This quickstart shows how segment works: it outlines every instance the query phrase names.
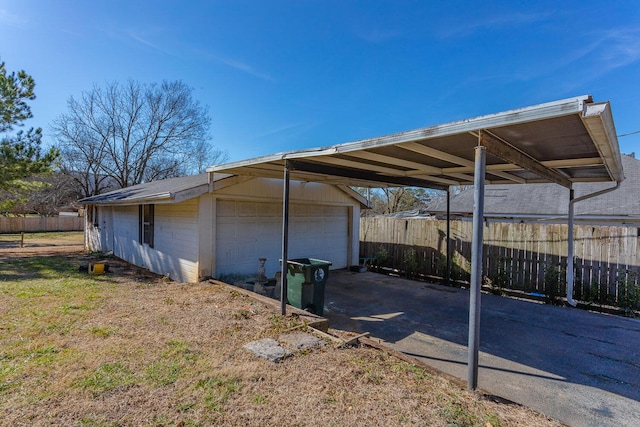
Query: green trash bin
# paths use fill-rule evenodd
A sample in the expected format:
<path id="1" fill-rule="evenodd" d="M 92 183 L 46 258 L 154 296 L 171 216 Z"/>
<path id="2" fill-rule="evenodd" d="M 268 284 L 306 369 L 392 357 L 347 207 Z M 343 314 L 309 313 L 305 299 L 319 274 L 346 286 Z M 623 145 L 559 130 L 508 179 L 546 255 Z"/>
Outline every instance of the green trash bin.
<path id="1" fill-rule="evenodd" d="M 313 312 L 314 314 L 323 315 L 325 286 L 329 273 L 329 268 L 332 264 L 331 262 L 310 258 L 300 258 L 298 259 L 289 259 L 287 267 L 287 296 L 289 303 L 295 307 Z"/>

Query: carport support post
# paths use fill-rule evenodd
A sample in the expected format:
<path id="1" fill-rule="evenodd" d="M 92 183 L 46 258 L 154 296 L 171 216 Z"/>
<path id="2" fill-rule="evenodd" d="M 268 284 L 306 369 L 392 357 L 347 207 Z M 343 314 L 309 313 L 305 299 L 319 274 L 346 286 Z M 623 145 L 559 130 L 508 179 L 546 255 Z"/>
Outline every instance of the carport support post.
<path id="1" fill-rule="evenodd" d="M 577 304 L 573 298 L 574 278 L 574 232 L 573 228 L 574 224 L 574 189 L 570 188 L 570 200 L 568 210 L 568 240 L 567 255 L 566 282 L 566 286 L 567 300 L 569 304 L 575 307 Z"/>
<path id="2" fill-rule="evenodd" d="M 287 281 L 288 259 L 288 232 L 289 225 L 288 221 L 289 217 L 289 191 L 290 173 L 288 160 L 285 160 L 284 166 L 283 193 L 283 214 L 282 237 L 282 255 L 281 278 L 281 290 L 280 294 L 281 298 L 281 315 L 286 316 L 287 292 Z"/>
<path id="3" fill-rule="evenodd" d="M 486 148 L 478 145 L 475 149 L 474 192 L 472 249 L 469 318 L 468 361 L 468 369 L 467 386 L 469 390 L 473 390 L 477 389 L 480 321 L 483 245 L 484 190 L 486 154 Z"/>
<path id="4" fill-rule="evenodd" d="M 451 259 L 450 236 L 450 196 L 451 192 L 449 187 L 447 190 L 446 209 L 446 263 L 445 284 L 450 286 L 451 272 Z"/>

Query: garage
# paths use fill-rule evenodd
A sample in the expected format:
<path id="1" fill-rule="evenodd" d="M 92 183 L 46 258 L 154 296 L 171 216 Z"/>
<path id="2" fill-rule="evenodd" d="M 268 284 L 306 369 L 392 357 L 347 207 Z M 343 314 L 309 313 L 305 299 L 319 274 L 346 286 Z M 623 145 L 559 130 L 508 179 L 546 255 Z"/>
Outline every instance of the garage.
<path id="1" fill-rule="evenodd" d="M 268 276 L 273 278 L 280 267 L 282 241 L 283 199 L 281 179 L 254 177 L 247 178 L 220 174 L 211 178 L 207 173 L 195 176 L 172 178 L 125 188 L 83 200 L 90 206 L 96 206 L 99 221 L 86 221 L 85 226 L 87 248 L 96 251 L 113 251 L 115 255 L 134 264 L 183 282 L 195 282 L 209 277 L 218 278 L 231 275 L 253 276 L 257 273 L 259 257 L 268 259 L 265 265 Z M 291 181 L 290 226 L 290 258 L 316 258 L 330 261 L 333 269 L 346 268 L 358 262 L 360 209 L 366 206 L 366 200 L 356 191 L 340 185 L 302 181 Z M 143 218 L 142 212 L 149 212 L 150 218 Z"/>
<path id="2" fill-rule="evenodd" d="M 280 268 L 278 260 L 281 256 L 282 203 L 267 203 L 232 200 L 222 200 L 217 203 L 216 212 L 216 270 L 216 275 L 230 275 L 257 269 L 258 258 L 267 258 L 265 266 L 268 273 L 272 275 Z M 330 261 L 333 269 L 348 268 L 349 238 L 349 208 L 344 206 L 292 204 L 290 210 L 290 258 L 312 257 Z"/>

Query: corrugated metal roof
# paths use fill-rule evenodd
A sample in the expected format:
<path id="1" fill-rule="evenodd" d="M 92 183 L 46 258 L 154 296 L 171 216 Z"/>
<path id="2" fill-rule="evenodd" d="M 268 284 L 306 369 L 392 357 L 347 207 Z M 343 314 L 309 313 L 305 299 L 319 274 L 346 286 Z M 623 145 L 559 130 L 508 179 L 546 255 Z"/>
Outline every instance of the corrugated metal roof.
<path id="1" fill-rule="evenodd" d="M 252 176 L 282 177 L 285 161 L 288 161 L 292 179 L 307 181 L 318 181 L 355 186 L 415 186 L 444 189 L 451 185 L 469 185 L 473 183 L 474 159 L 474 147 L 480 144 L 487 147 L 486 176 L 487 184 L 556 182 L 568 187 L 574 182 L 620 181 L 624 179 L 618 144 L 609 103 L 594 103 L 591 96 L 582 96 L 520 109 L 374 138 L 316 149 L 292 151 L 207 168 L 207 172 Z"/>

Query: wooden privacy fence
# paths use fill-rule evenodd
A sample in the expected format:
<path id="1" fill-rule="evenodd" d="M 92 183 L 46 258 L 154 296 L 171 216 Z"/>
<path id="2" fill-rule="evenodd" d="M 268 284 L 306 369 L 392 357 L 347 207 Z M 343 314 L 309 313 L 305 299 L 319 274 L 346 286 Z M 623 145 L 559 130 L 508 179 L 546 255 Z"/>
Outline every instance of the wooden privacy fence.
<path id="1" fill-rule="evenodd" d="M 80 231 L 84 230 L 84 217 L 60 216 L 54 217 L 0 217 L 0 233 L 40 232 L 53 231 Z"/>
<path id="2" fill-rule="evenodd" d="M 483 265 L 484 284 L 497 290 L 507 289 L 548 296 L 553 298 L 566 294 L 565 276 L 567 256 L 568 228 L 566 224 L 510 223 L 489 222 L 484 228 Z M 579 225 L 574 227 L 574 261 L 575 265 L 574 298 L 584 301 L 618 306 L 636 310 L 640 301 L 640 286 L 637 279 L 640 272 L 639 229 L 635 227 Z M 408 276 L 421 276 L 427 278 L 444 278 L 446 268 L 446 221 L 379 217 L 363 217 L 360 222 L 360 257 L 374 258 L 378 266 L 392 268 Z M 470 277 L 472 221 L 452 221 L 450 241 L 452 257 L 452 280 L 468 283 Z"/>

